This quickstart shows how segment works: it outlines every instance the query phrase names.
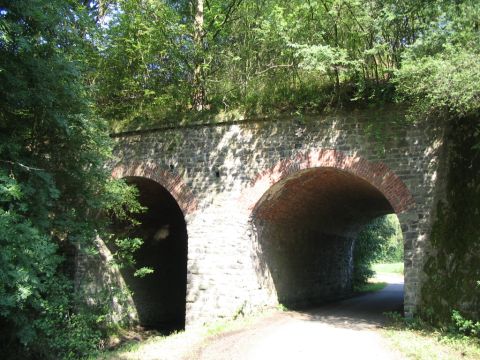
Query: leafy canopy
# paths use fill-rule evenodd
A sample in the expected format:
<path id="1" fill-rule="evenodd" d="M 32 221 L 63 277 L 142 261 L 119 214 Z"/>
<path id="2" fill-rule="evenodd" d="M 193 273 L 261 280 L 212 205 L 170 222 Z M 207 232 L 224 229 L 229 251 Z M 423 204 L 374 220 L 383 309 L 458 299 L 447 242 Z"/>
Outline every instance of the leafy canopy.
<path id="1" fill-rule="evenodd" d="M 92 247 L 94 239 L 105 229 L 106 219 L 98 214 L 136 204 L 134 194 L 128 187 L 111 179 L 104 166 L 110 155 L 110 142 L 105 124 L 92 111 L 82 79 L 81 57 L 88 18 L 78 2 L 55 0 L 17 0 L 0 3 L 0 229 L 0 347 L 10 349 L 6 355 L 15 358 L 39 357 L 44 358 L 79 358 L 98 346 L 102 327 L 106 326 L 99 309 L 82 310 L 74 296 L 72 253 L 75 249 Z"/>

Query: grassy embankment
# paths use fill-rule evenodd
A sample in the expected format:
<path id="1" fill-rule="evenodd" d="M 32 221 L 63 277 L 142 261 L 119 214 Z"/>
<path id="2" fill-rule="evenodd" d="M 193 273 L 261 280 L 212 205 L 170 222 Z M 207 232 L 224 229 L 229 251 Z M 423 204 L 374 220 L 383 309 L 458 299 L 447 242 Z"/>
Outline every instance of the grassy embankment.
<path id="1" fill-rule="evenodd" d="M 372 267 L 376 274 L 394 274 L 403 275 L 404 271 L 404 266 L 403 262 L 399 262 L 395 263 L 386 263 L 374 264 Z"/>
<path id="2" fill-rule="evenodd" d="M 382 277 L 382 275 L 403 275 L 403 263 L 399 262 L 397 263 L 390 263 L 374 264 L 371 269 L 375 271 L 375 276 L 369 280 L 369 282 L 363 285 L 355 287 L 354 289 L 356 293 L 374 292 L 382 290 L 387 284 Z"/>
<path id="3" fill-rule="evenodd" d="M 402 318 L 400 314 L 393 313 L 388 315 L 390 319 L 390 323 L 382 332 L 384 336 L 389 342 L 391 346 L 403 354 L 407 359 L 428 360 L 480 359 L 480 340 L 453 333 L 447 329 L 436 329 L 418 319 L 407 320 Z M 403 275 L 403 263 L 394 263 L 390 264 L 375 264 L 372 269 L 379 275 Z"/>

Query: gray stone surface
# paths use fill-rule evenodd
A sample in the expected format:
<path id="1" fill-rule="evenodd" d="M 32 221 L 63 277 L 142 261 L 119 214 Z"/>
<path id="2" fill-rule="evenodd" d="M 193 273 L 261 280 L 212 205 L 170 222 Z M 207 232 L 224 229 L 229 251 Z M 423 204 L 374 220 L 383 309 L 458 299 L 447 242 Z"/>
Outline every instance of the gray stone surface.
<path id="1" fill-rule="evenodd" d="M 330 184 L 318 175 L 317 184 L 311 187 L 301 171 L 312 168 L 330 167 L 359 178 L 383 194 L 391 206 L 386 207 L 379 199 L 362 221 L 383 213 L 397 212 L 403 231 L 405 246 L 405 311 L 412 314 L 419 304 L 422 270 L 434 199 L 441 134 L 425 126 L 395 122 L 402 114 L 397 108 L 379 111 L 361 111 L 314 117 L 295 117 L 273 120 L 183 127 L 116 136 L 116 161 L 112 165 L 114 176 L 144 176 L 157 181 L 171 193 L 184 213 L 188 231 L 188 248 L 186 314 L 187 326 L 193 326 L 261 307 L 275 305 L 281 295 L 293 302 L 305 298 L 313 300 L 344 295 L 349 288 L 351 269 L 351 250 L 355 234 L 353 224 L 348 231 L 330 231 L 324 225 L 316 227 L 314 213 L 330 211 L 342 212 L 337 198 L 328 198 Z M 362 198 L 356 198 L 359 182 L 349 187 L 347 200 L 342 200 L 349 214 L 360 214 Z M 282 198 L 276 202 L 274 193 L 267 200 L 264 213 L 258 214 L 258 204 L 265 192 L 281 179 L 287 186 L 282 186 Z M 338 182 L 337 194 L 342 194 L 342 183 Z M 316 198 L 315 189 L 327 195 Z M 296 175 L 301 180 L 289 188 Z M 363 185 L 361 194 L 368 194 L 367 186 Z M 272 257 L 267 265 L 262 257 Z M 287 245 L 291 240 L 297 245 Z"/>

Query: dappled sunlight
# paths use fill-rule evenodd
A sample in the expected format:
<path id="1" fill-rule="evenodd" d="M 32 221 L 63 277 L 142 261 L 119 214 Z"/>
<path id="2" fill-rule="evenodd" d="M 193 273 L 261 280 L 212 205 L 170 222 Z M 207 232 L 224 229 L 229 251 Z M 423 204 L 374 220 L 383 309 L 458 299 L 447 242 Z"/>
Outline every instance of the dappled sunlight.
<path id="1" fill-rule="evenodd" d="M 309 244 L 314 248 L 314 238 L 321 238 L 326 233 L 339 235 L 342 239 L 352 239 L 360 227 L 374 216 L 394 212 L 403 215 L 401 222 L 406 231 L 406 244 L 410 244 L 418 235 L 418 218 L 414 196 L 409 192 L 420 180 L 411 172 L 408 158 L 420 145 L 409 141 L 418 139 L 419 130 L 394 126 L 386 131 L 393 134 L 401 133 L 401 138 L 389 137 L 390 144 L 400 149 L 381 155 L 367 128 L 371 117 L 391 116 L 386 110 L 377 112 L 337 113 L 328 116 L 267 119 L 219 124 L 195 125 L 143 132 L 141 136 L 115 134 L 119 158 L 112 168 L 124 169 L 115 174 L 144 172 L 146 176 L 156 180 L 175 197 L 184 214 L 189 233 L 187 303 L 187 323 L 200 323 L 213 319 L 231 316 L 238 312 L 250 312 L 258 307 L 275 304 L 278 296 L 271 271 L 264 260 L 268 257 L 265 242 L 259 241 L 259 237 L 270 238 L 274 245 L 275 222 L 284 224 L 277 229 L 293 239 L 310 238 Z M 344 251 L 348 252 L 353 240 L 344 240 Z M 406 257 L 413 257 L 407 246 Z M 349 270 L 338 270 L 345 273 L 347 279 Z M 262 222 L 272 222 L 265 226 Z"/>

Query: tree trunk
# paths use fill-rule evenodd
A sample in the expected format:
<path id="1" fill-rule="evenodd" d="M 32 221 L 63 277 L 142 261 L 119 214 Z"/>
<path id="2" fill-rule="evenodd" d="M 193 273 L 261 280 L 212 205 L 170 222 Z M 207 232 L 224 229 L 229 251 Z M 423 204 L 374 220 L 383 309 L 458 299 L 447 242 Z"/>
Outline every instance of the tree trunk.
<path id="1" fill-rule="evenodd" d="M 334 69 L 335 77 L 335 90 L 337 98 L 337 101 L 339 104 L 341 95 L 340 92 L 340 84 L 339 69 L 337 65 L 336 65 Z M 334 26 L 335 42 L 336 49 L 340 48 L 339 47 L 338 33 L 338 29 L 337 20 L 339 16 L 338 11 L 337 12 L 337 17 L 335 20 Z"/>
<path id="2" fill-rule="evenodd" d="M 204 0 L 197 0 L 196 3 L 194 23 L 194 35 L 195 53 L 194 62 L 193 85 L 193 108 L 198 111 L 204 110 L 206 105 L 206 96 L 204 76 L 203 66 L 204 58 L 203 54 L 204 48 Z"/>

